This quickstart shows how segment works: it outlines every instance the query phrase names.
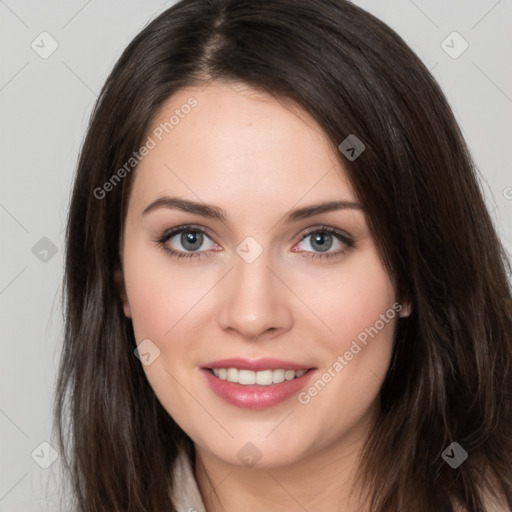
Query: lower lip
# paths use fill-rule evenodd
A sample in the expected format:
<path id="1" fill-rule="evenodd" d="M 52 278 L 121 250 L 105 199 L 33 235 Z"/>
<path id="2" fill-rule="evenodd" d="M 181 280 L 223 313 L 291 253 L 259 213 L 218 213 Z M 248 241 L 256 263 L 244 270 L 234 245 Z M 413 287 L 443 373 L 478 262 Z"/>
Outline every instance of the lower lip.
<path id="1" fill-rule="evenodd" d="M 207 369 L 202 368 L 201 371 L 205 376 L 209 385 L 213 392 L 228 403 L 240 408 L 253 409 L 264 409 L 282 403 L 296 394 L 306 385 L 316 371 L 316 369 L 310 369 L 302 376 L 292 380 L 266 386 L 258 385 L 243 385 L 223 380 L 218 378 Z"/>

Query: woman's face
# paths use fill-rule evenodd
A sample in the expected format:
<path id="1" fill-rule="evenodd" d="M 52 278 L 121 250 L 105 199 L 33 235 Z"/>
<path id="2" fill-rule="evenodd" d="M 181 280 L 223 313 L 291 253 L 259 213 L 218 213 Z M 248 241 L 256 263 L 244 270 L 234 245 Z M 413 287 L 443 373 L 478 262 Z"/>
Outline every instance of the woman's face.
<path id="1" fill-rule="evenodd" d="M 214 82 L 204 89 L 192 88 L 175 93 L 161 110 L 146 135 L 148 151 L 136 170 L 129 202 L 121 254 L 125 287 L 124 312 L 131 319 L 148 381 L 162 405 L 199 448 L 227 464 L 273 466 L 289 464 L 336 445 L 350 448 L 361 436 L 377 410 L 377 396 L 391 359 L 394 329 L 401 309 L 367 223 L 335 152 L 316 123 L 298 108 L 293 109 L 242 84 Z M 304 207 L 342 201 L 346 207 L 308 212 Z M 171 198 L 196 206 L 182 209 Z M 183 232 L 168 234 L 178 226 Z"/>

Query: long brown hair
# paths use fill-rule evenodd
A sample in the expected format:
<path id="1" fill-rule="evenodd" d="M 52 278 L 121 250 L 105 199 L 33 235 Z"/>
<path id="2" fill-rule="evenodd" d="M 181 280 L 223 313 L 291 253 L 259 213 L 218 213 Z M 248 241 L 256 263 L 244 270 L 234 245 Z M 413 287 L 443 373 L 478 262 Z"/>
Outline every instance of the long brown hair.
<path id="1" fill-rule="evenodd" d="M 77 168 L 67 226 L 65 273 L 65 337 L 56 391 L 55 415 L 60 445 L 73 489 L 75 510 L 86 512 L 138 512 L 175 511 L 169 496 L 173 462 L 181 445 L 192 458 L 193 443 L 158 402 L 133 351 L 136 346 L 131 321 L 124 316 L 114 276 L 120 267 L 119 246 L 134 169 L 100 199 L 97 192 L 140 146 L 149 124 L 166 99 L 181 88 L 218 79 L 242 81 L 277 98 L 287 98 L 303 108 L 320 124 L 339 156 L 357 196 L 366 209 L 372 233 L 400 298 L 413 304 L 411 316 L 399 320 L 392 361 L 380 393 L 381 412 L 362 453 L 360 470 L 372 512 L 398 511 L 453 512 L 455 504 L 470 512 L 484 512 L 482 489 L 490 487 L 502 493 L 512 508 L 512 297 L 507 275 L 511 268 L 484 203 L 475 167 L 445 96 L 425 66 L 392 29 L 362 9 L 345 0 L 182 0 L 152 21 L 126 48 L 107 80 L 95 106 Z M 363 154 L 351 162 L 336 148 L 351 133 L 366 144 Z M 441 455 L 455 441 L 469 454 L 467 460 L 454 470 Z"/>

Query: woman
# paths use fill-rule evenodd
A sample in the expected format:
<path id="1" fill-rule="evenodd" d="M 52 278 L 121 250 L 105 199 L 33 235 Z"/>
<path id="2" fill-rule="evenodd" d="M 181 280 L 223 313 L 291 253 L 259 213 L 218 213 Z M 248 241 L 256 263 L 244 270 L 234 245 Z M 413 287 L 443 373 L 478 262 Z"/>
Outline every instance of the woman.
<path id="1" fill-rule="evenodd" d="M 62 450 L 69 432 L 72 446 L 67 460 L 78 511 L 297 510 L 390 511 L 508 511 L 512 505 L 512 297 L 506 274 L 510 268 L 483 201 L 470 155 L 442 91 L 417 57 L 389 27 L 355 5 L 342 0 L 182 0 L 149 24 L 126 49 L 105 84 L 95 109 L 80 158 L 69 213 L 65 278 L 66 332 L 57 391 L 56 416 Z"/>

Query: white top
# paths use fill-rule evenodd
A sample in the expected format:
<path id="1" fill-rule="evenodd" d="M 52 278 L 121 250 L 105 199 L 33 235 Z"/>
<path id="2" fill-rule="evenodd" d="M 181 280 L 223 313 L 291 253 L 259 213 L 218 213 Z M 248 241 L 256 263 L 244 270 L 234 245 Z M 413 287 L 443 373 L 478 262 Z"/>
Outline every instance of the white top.
<path id="1" fill-rule="evenodd" d="M 172 499 L 177 512 L 206 512 L 193 470 L 187 455 L 184 450 L 180 449 L 179 454 L 174 464 L 174 484 L 172 490 Z"/>

